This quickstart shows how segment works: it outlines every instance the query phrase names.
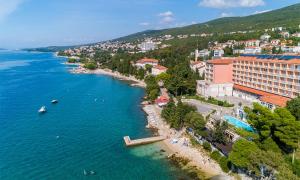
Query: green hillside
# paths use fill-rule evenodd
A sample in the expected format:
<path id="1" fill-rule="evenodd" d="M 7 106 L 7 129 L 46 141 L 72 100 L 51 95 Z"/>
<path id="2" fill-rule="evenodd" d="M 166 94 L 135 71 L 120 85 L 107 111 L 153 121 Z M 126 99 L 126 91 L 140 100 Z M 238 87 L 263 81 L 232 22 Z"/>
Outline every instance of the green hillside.
<path id="1" fill-rule="evenodd" d="M 149 37 L 163 35 L 167 34 L 176 35 L 183 34 L 216 33 L 220 32 L 220 33 L 236 31 L 257 30 L 261 30 L 269 28 L 281 26 L 282 27 L 298 27 L 300 24 L 300 3 L 276 10 L 275 10 L 259 14 L 241 17 L 229 17 L 221 18 L 204 23 L 198 24 L 177 28 L 166 29 L 160 30 L 150 30 L 134 34 L 120 38 L 115 40 L 133 40 L 138 39 L 142 37 Z"/>

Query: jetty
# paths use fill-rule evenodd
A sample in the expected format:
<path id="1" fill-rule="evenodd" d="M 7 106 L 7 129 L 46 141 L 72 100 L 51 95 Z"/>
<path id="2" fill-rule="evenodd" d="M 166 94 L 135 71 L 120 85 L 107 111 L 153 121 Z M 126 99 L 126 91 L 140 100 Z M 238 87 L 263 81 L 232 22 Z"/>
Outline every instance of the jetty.
<path id="1" fill-rule="evenodd" d="M 131 140 L 129 136 L 126 136 L 122 139 L 124 139 L 126 146 L 136 146 L 141 145 L 148 144 L 156 142 L 162 141 L 166 139 L 164 136 L 160 136 L 145 138 L 133 140 Z"/>

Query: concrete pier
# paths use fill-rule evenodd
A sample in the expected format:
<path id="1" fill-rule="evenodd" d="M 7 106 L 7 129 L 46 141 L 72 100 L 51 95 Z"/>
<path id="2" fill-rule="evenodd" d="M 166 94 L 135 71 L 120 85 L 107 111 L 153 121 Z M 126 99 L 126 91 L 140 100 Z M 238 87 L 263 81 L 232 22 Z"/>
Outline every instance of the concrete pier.
<path id="1" fill-rule="evenodd" d="M 131 140 L 129 136 L 126 136 L 122 139 L 124 139 L 126 146 L 134 146 L 148 144 L 156 142 L 165 140 L 166 138 L 163 136 L 159 136 L 155 137 L 145 138 L 133 140 Z"/>

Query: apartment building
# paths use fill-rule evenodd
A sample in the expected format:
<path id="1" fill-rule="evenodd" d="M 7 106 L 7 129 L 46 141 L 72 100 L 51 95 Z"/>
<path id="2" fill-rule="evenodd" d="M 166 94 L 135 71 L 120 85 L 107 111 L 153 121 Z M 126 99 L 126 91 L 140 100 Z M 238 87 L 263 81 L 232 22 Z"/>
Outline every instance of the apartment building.
<path id="1" fill-rule="evenodd" d="M 298 96 L 300 92 L 300 59 L 281 60 L 277 59 L 259 59 L 255 57 L 239 57 L 233 61 L 233 81 L 235 85 L 233 94 L 234 96 L 243 97 L 250 100 L 259 97 L 263 101 L 264 101 L 271 109 L 273 105 L 281 106 L 285 106 L 286 102 L 291 98 L 294 98 Z M 248 96 L 242 93 L 240 92 L 248 92 Z"/>
<path id="2" fill-rule="evenodd" d="M 205 73 L 205 80 L 199 81 L 197 81 L 197 93 L 203 96 L 207 97 L 212 96 L 210 97 L 215 97 L 232 96 L 233 87 L 233 83 L 232 79 L 233 75 L 233 68 L 232 59 L 220 59 L 216 60 L 213 60 L 207 61 Z"/>
<path id="3" fill-rule="evenodd" d="M 272 109 L 278 106 L 280 107 L 284 107 L 287 101 L 298 96 L 300 93 L 300 59 L 272 59 L 269 57 L 264 58 L 250 57 L 239 57 L 232 59 L 225 59 L 213 60 L 208 63 L 206 71 L 206 83 L 215 84 L 225 83 L 225 82 L 233 84 L 233 90 L 231 96 L 237 97 L 254 102 L 258 102 Z M 223 70 L 219 70 L 218 66 L 223 60 Z M 224 94 L 216 94 L 211 93 L 210 95 L 219 96 Z M 232 73 L 228 72 L 232 69 Z M 199 89 L 199 94 L 202 94 Z M 221 78 L 224 81 L 220 81 Z"/>

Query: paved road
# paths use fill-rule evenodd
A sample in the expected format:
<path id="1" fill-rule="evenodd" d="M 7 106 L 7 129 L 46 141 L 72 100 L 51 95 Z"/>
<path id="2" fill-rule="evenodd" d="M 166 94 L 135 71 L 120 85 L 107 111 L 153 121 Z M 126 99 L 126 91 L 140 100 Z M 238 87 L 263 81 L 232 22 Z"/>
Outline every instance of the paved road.
<path id="1" fill-rule="evenodd" d="M 222 107 L 215 105 L 213 105 L 201 102 L 201 101 L 193 99 L 184 99 L 182 101 L 191 105 L 194 105 L 197 109 L 198 112 L 206 116 L 214 110 L 218 111 L 217 112 L 216 114 L 220 116 L 222 116 L 226 114 L 231 114 L 233 110 L 233 108 L 228 108 Z"/>

